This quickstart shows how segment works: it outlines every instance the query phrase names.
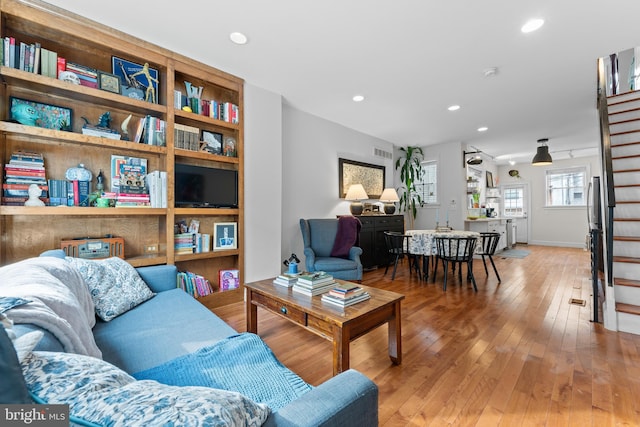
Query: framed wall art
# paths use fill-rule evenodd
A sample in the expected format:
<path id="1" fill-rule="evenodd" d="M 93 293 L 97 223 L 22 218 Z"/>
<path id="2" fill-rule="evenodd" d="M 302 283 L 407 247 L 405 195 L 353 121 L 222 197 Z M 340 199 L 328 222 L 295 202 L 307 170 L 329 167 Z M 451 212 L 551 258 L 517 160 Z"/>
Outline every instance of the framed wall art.
<path id="1" fill-rule="evenodd" d="M 486 187 L 488 188 L 492 188 L 495 186 L 492 174 L 492 172 L 488 171 L 486 171 Z"/>
<path id="2" fill-rule="evenodd" d="M 68 131 L 72 131 L 72 110 L 68 108 L 27 100 L 15 97 L 10 97 L 10 120 L 26 125 L 50 129 Z"/>
<path id="3" fill-rule="evenodd" d="M 370 199 L 379 199 L 385 186 L 385 166 L 371 164 L 339 158 L 339 197 L 344 198 L 349 188 L 353 184 L 362 184 L 366 192 Z"/>

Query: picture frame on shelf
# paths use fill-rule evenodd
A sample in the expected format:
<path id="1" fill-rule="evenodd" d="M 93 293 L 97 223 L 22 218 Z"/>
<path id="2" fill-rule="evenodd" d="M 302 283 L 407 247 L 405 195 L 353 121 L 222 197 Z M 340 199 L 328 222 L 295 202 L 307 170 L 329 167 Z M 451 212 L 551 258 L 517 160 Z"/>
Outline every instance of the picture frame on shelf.
<path id="1" fill-rule="evenodd" d="M 233 157 L 237 157 L 237 145 L 236 140 L 234 137 L 228 136 L 224 138 L 223 149 L 223 154 L 224 156 Z"/>
<path id="2" fill-rule="evenodd" d="M 237 222 L 225 222 L 223 223 L 214 223 L 214 232 L 213 251 L 222 250 L 226 250 L 237 249 Z"/>
<path id="3" fill-rule="evenodd" d="M 362 184 L 370 200 L 371 199 L 379 199 L 385 186 L 385 166 L 378 165 L 355 161 L 339 158 L 339 198 L 345 198 L 347 191 L 352 184 Z"/>
<path id="4" fill-rule="evenodd" d="M 121 94 L 132 98 L 146 100 L 147 102 L 158 103 L 158 97 L 159 75 L 158 70 L 150 67 L 148 63 L 140 64 L 118 57 L 112 55 L 112 73 L 121 79 Z M 136 97 L 141 95 L 141 99 Z"/>
<path id="5" fill-rule="evenodd" d="M 486 171 L 486 187 L 489 188 L 493 188 L 494 186 L 494 182 L 492 172 L 488 171 Z"/>
<path id="6" fill-rule="evenodd" d="M 222 155 L 223 151 L 223 136 L 221 133 L 202 130 L 201 135 L 201 141 L 203 141 L 202 151 L 205 151 L 209 153 L 218 155 Z"/>
<path id="7" fill-rule="evenodd" d="M 120 77 L 114 74 L 109 73 L 101 71 L 98 71 L 98 88 L 102 90 L 118 94 L 121 94 L 121 84 Z"/>
<path id="8" fill-rule="evenodd" d="M 10 120 L 25 125 L 72 132 L 72 110 L 69 108 L 33 101 L 11 96 L 10 99 Z"/>

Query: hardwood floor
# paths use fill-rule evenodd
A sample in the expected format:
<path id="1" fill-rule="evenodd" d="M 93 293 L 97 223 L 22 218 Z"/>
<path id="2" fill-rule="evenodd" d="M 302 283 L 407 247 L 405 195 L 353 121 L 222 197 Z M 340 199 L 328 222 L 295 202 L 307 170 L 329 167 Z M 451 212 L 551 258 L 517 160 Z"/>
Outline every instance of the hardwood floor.
<path id="1" fill-rule="evenodd" d="M 479 291 L 475 294 L 470 283 L 450 274 L 446 293 L 442 291 L 442 269 L 440 265 L 435 283 L 419 281 L 415 274 L 409 278 L 407 262 L 399 267 L 394 281 L 380 269 L 364 274 L 363 284 L 402 293 L 406 296 L 402 308 L 403 363 L 399 366 L 392 365 L 387 355 L 387 327 L 383 326 L 351 343 L 351 366 L 371 378 L 379 387 L 379 426 L 518 426 L 522 425 L 579 426 L 640 425 L 640 336 L 608 331 L 600 324 L 592 323 L 589 253 L 580 249 L 531 246 L 518 248 L 532 251 L 523 259 L 494 257 L 503 282 L 498 284 L 489 264 L 488 279 L 480 260 L 473 264 Z M 319 384 L 332 376 L 331 343 L 291 324 L 286 320 L 259 309 L 259 334 L 283 363 L 311 384 Z M 239 303 L 213 310 L 238 331 L 246 331 L 243 303 Z M 585 300 L 585 306 L 570 303 L 571 298 Z"/>

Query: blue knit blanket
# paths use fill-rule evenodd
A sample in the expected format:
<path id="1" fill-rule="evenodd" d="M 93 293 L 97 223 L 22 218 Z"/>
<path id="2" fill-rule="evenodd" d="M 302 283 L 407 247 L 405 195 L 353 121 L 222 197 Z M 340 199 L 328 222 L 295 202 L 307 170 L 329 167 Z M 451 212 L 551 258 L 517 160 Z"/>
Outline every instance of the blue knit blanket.
<path id="1" fill-rule="evenodd" d="M 257 335 L 250 333 L 242 333 L 227 338 L 190 354 L 179 357 L 160 365 L 132 375 L 138 379 L 151 379 L 168 385 L 185 386 L 202 386 L 239 392 L 256 402 L 266 404 L 275 412 L 311 389 L 310 385 L 304 382 L 299 376 L 288 369 L 277 359 L 271 350 Z"/>

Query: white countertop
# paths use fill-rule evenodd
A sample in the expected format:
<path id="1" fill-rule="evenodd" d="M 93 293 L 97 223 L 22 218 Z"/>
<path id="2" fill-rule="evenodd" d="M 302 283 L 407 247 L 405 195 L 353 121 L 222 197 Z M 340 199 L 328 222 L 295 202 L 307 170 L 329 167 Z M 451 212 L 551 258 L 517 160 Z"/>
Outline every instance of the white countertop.
<path id="1" fill-rule="evenodd" d="M 488 218 L 484 217 L 486 218 L 479 218 L 474 220 L 466 219 L 465 218 L 465 222 L 478 222 L 485 221 L 483 222 L 492 221 L 497 221 L 510 219 L 511 218 L 497 217 Z"/>

